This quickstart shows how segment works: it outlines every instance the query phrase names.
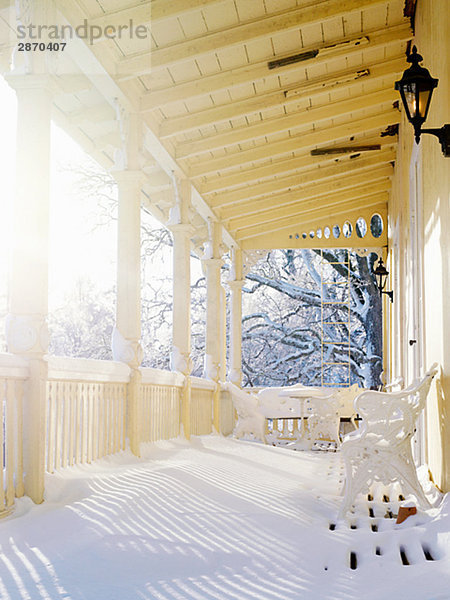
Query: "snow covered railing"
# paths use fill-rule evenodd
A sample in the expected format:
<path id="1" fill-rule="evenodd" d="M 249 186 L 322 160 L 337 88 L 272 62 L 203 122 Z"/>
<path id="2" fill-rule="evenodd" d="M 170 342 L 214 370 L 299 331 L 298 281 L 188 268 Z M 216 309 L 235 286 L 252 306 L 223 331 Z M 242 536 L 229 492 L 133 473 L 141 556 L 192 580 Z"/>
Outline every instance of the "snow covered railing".
<path id="1" fill-rule="evenodd" d="M 212 422 L 215 385 L 213 381 L 204 379 L 197 377 L 191 377 L 191 412 L 190 416 L 191 430 L 191 435 L 206 435 L 212 432 L 213 420 Z"/>
<path id="2" fill-rule="evenodd" d="M 50 473 L 59 468 L 88 462 L 125 449 L 127 441 L 127 391 L 131 370 L 126 364 L 112 361 L 50 357 L 47 390 L 47 445 L 46 468 Z M 185 378 L 179 373 L 150 368 L 141 368 L 140 396 L 138 400 L 138 442 L 150 442 L 175 438 L 181 434 L 181 400 Z M 191 376 L 190 415 L 190 434 L 203 435 L 211 433 L 215 386 L 214 382 Z"/>
<path id="3" fill-rule="evenodd" d="M 141 389 L 142 393 L 141 404 L 141 442 L 151 442 L 175 438 L 180 435 L 181 411 L 181 388 L 185 379 L 182 374 L 150 368 L 141 368 L 142 380 Z"/>
<path id="4" fill-rule="evenodd" d="M 22 497 L 24 492 L 23 475 L 23 399 L 25 382 L 28 376 L 27 362 L 12 354 L 0 353 L 0 417 L 2 425 L 0 429 L 0 462 L 3 471 L 0 488 L 0 517 L 7 515 L 14 506 L 15 497 Z"/>
<path id="5" fill-rule="evenodd" d="M 47 405 L 47 443 L 46 470 L 52 472 L 56 469 L 89 462 L 124 449 L 126 445 L 127 386 L 130 376 L 130 370 L 128 366 L 120 362 L 56 357 L 48 357 Z"/>

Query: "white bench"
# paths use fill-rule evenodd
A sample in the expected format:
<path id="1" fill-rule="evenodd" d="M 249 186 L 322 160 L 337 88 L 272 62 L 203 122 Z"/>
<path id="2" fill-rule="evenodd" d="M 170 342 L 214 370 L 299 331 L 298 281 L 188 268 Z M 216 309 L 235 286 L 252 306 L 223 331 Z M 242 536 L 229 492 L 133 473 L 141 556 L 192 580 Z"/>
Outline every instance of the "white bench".
<path id="1" fill-rule="evenodd" d="M 299 384 L 295 386 L 266 388 L 255 394 L 250 391 L 245 391 L 228 381 L 222 385 L 222 390 L 230 394 L 237 416 L 237 422 L 233 434 L 239 439 L 246 435 L 254 439 L 275 444 L 297 443 L 298 448 L 311 448 L 316 440 L 326 440 L 339 446 L 340 442 L 339 430 L 341 418 L 351 417 L 353 412 L 353 400 L 361 390 L 357 385 L 340 389 L 311 387 Z M 288 395 L 298 392 L 303 396 L 303 400 Z M 282 429 L 278 431 L 278 425 L 281 421 Z M 267 428 L 270 421 L 271 429 Z"/>
<path id="2" fill-rule="evenodd" d="M 429 508 L 430 504 L 423 491 L 418 478 L 412 454 L 411 444 L 417 419 L 425 405 L 427 395 L 433 378 L 438 371 L 435 363 L 421 380 L 417 380 L 400 392 L 388 392 L 366 391 L 360 394 L 355 400 L 355 410 L 362 418 L 360 428 L 344 437 L 341 447 L 346 469 L 346 479 L 343 491 L 344 497 L 338 516 L 343 517 L 354 503 L 358 494 L 369 492 L 372 483 L 379 481 L 387 485 L 394 482 L 400 483 L 406 493 L 412 493 L 422 507 Z"/>

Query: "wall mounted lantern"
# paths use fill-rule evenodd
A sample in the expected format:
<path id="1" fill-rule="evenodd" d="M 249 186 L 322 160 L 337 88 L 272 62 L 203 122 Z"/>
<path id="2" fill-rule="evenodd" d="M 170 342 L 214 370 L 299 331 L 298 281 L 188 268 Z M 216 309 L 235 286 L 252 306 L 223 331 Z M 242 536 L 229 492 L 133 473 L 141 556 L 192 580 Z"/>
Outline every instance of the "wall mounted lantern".
<path id="1" fill-rule="evenodd" d="M 441 129 L 421 129 L 422 125 L 426 120 L 428 113 L 434 88 L 438 85 L 439 80 L 432 77 L 427 69 L 422 67 L 417 64 L 423 60 L 422 56 L 418 53 L 415 45 L 407 59 L 407 61 L 413 65 L 404 72 L 401 80 L 395 82 L 395 89 L 399 91 L 409 122 L 413 125 L 415 134 L 415 140 L 418 145 L 422 133 L 427 133 L 435 136 L 439 139 L 444 157 L 450 157 L 450 124 L 445 124 Z"/>
<path id="2" fill-rule="evenodd" d="M 384 290 L 387 282 L 387 278 L 389 273 L 384 265 L 381 256 L 377 266 L 373 272 L 376 278 L 378 289 L 381 297 L 383 293 L 388 295 L 392 303 L 393 301 L 393 291 L 388 291 Z"/>

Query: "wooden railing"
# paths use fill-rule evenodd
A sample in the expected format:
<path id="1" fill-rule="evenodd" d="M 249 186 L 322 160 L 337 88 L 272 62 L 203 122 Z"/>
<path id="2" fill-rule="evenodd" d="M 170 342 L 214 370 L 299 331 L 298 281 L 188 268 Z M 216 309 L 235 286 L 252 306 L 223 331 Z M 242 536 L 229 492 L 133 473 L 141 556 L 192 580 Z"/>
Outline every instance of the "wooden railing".
<path id="1" fill-rule="evenodd" d="M 23 466 L 23 399 L 25 383 L 28 376 L 28 370 L 26 362 L 15 356 L 8 354 L 0 354 L 0 421 L 2 425 L 0 429 L 0 463 L 2 467 L 2 475 L 0 485 L 0 517 L 7 515 L 14 506 L 15 497 L 21 497 L 24 493 Z"/>
<path id="2" fill-rule="evenodd" d="M 50 472 L 62 467 L 85 463 L 125 449 L 126 439 L 126 406 L 127 384 L 129 377 L 129 368 L 121 363 L 82 359 L 73 359 L 49 357 L 49 379 L 47 385 L 47 446 L 46 469 Z"/>
<path id="3" fill-rule="evenodd" d="M 134 434 L 137 449 L 141 442 L 151 442 L 176 438 L 182 434 L 183 410 L 187 411 L 189 419 L 189 435 L 205 435 L 213 432 L 213 419 L 220 423 L 219 430 L 226 435 L 232 432 L 234 421 L 233 407 L 220 399 L 216 383 L 193 377 L 187 385 L 183 374 L 142 367 L 138 395 L 130 395 L 137 378 L 126 364 L 112 361 L 50 357 L 46 366 L 45 421 L 40 425 L 29 419 L 23 426 L 25 402 L 31 399 L 27 394 L 27 381 L 30 377 L 28 362 L 12 354 L 0 354 L 0 418 L 3 425 L 0 429 L 0 460 L 3 467 L 3 475 L 0 487 L 0 517 L 8 513 L 14 505 L 14 498 L 24 494 L 24 471 L 23 462 L 24 430 L 38 439 L 45 439 L 37 466 L 43 480 L 44 469 L 49 472 L 79 464 L 89 463 L 95 460 L 125 450 Z M 137 417 L 138 427 L 133 429 L 131 424 L 130 410 L 134 411 L 133 418 Z M 37 436 L 35 428 L 42 426 Z"/>
<path id="4" fill-rule="evenodd" d="M 191 431 L 192 435 L 206 435 L 212 433 L 213 413 L 213 405 L 215 386 L 214 382 L 195 377 L 191 377 Z"/>
<path id="5" fill-rule="evenodd" d="M 142 368 L 142 385 L 141 412 L 142 416 L 141 429 L 141 442 L 152 442 L 160 440 L 165 440 L 178 437 L 181 431 L 181 389 L 184 378 L 180 374 L 148 368 Z"/>

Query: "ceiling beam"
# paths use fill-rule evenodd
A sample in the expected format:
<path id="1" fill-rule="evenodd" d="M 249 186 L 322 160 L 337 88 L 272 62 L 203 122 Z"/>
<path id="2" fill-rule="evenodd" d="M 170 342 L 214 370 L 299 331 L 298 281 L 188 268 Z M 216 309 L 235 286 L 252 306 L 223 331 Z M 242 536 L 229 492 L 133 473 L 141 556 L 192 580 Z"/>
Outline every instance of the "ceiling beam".
<path id="1" fill-rule="evenodd" d="M 80 109 L 66 113 L 68 119 L 75 124 L 80 124 L 84 122 L 93 122 L 97 123 L 102 122 L 114 122 L 117 118 L 117 114 L 113 107 L 108 102 L 104 102 L 99 104 L 91 106 L 86 106 Z"/>
<path id="2" fill-rule="evenodd" d="M 341 89 L 351 90 L 363 82 L 374 82 L 382 78 L 396 78 L 404 69 L 404 52 L 396 58 L 382 62 L 366 64 L 364 68 L 355 67 L 307 80 L 299 84 L 293 84 L 277 91 L 255 95 L 241 101 L 231 102 L 178 117 L 167 119 L 161 123 L 159 131 L 160 138 L 176 135 L 214 124 L 218 124 L 247 115 L 252 115 L 269 108 L 283 104 L 297 103 L 302 95 L 307 96 L 312 99 L 329 92 Z"/>
<path id="3" fill-rule="evenodd" d="M 247 64 L 243 66 L 209 75 L 205 75 L 198 79 L 193 80 L 145 93 L 141 100 L 141 110 L 149 110 L 163 106 L 168 103 L 181 101 L 188 98 L 228 89 L 235 86 L 262 80 L 277 79 L 281 72 L 277 69 L 268 70 L 267 60 Z M 349 55 L 355 52 L 360 53 L 362 49 L 374 49 L 394 45 L 398 45 L 413 38 L 410 26 L 406 23 L 381 30 L 375 30 L 367 32 L 361 37 L 349 36 L 342 38 L 331 44 L 325 43 L 303 48 L 304 51 L 320 49 L 316 57 L 300 63 L 302 68 L 306 67 L 327 64 L 333 59 Z M 142 66 L 143 70 L 131 71 L 131 76 L 138 76 L 146 73 L 151 75 L 148 55 L 142 55 Z M 299 64 L 295 63 L 282 68 L 282 74 L 299 71 Z M 119 63 L 117 75 L 120 80 L 121 63 Z"/>
<path id="4" fill-rule="evenodd" d="M 321 205 L 300 213 L 300 217 L 297 215 L 293 215 L 293 221 L 286 227 L 295 229 L 296 228 L 302 230 L 295 232 L 301 234 L 304 232 L 309 233 L 310 230 L 318 220 L 328 220 L 330 229 L 344 214 L 346 218 L 348 214 L 362 209 L 366 210 L 375 207 L 382 209 L 387 208 L 388 198 L 388 194 L 384 192 L 369 195 L 362 198 L 351 200 L 346 200 L 330 205 Z"/>
<path id="5" fill-rule="evenodd" d="M 345 221 L 350 221 L 354 225 L 358 218 L 364 218 L 368 224 L 372 216 L 376 213 L 381 215 L 385 220 L 387 211 L 387 198 L 382 195 L 360 200 L 365 201 L 363 209 L 357 201 L 347 204 L 344 210 L 339 211 L 335 214 L 319 213 L 311 217 L 310 221 L 293 221 L 278 229 L 263 233 L 259 233 L 239 240 L 242 249 L 249 250 L 253 249 L 294 248 L 334 248 L 338 247 L 347 248 L 379 248 L 387 244 L 387 230 L 386 226 L 379 238 L 374 238 L 369 229 L 364 238 L 358 238 L 355 229 L 349 239 L 342 235 L 336 239 L 332 233 L 327 239 L 323 233 L 326 227 L 332 228 L 339 224 L 341 231 Z M 310 230 L 316 233 L 318 228 L 322 230 L 322 237 L 318 238 L 315 234 L 313 239 L 309 235 Z M 306 239 L 303 238 L 303 232 L 307 235 Z"/>
<path id="6" fill-rule="evenodd" d="M 295 172 L 299 172 L 318 167 L 337 163 L 342 164 L 347 164 L 352 154 L 346 154 L 338 156 L 334 155 L 328 155 L 312 156 L 308 153 L 303 155 L 287 158 L 276 159 L 272 162 L 250 168 L 216 176 L 210 176 L 204 181 L 195 180 L 195 187 L 204 195 L 214 192 L 216 193 L 222 190 L 226 191 L 239 186 L 248 186 L 255 183 L 259 183 L 264 179 L 270 179 L 276 176 L 284 175 Z M 396 146 L 396 138 L 388 137 L 381 138 L 377 137 L 364 138 L 364 144 L 381 144 L 381 151 L 392 147 Z M 350 147 L 358 145 L 362 142 L 358 139 L 346 142 L 346 146 Z"/>
<path id="7" fill-rule="evenodd" d="M 279 134 L 293 129 L 297 131 L 302 127 L 310 127 L 323 121 L 341 117 L 374 107 L 382 107 L 398 100 L 398 93 L 392 85 L 387 88 L 368 94 L 359 95 L 352 98 L 335 102 L 330 102 L 318 107 L 313 107 L 287 114 L 276 118 L 264 119 L 257 123 L 238 128 L 190 142 L 181 142 L 176 145 L 176 158 L 183 158 L 219 149 L 257 139 Z"/>
<path id="8" fill-rule="evenodd" d="M 325 22 L 336 17 L 343 17 L 348 14 L 362 11 L 363 9 L 386 3 L 386 0 L 326 0 L 318 4 L 304 6 L 268 16 L 189 39 L 182 42 L 153 50 L 151 56 L 151 67 L 152 71 L 169 67 L 174 64 L 197 58 L 209 53 L 216 52 L 221 49 L 242 44 L 285 31 L 302 28 L 308 25 Z M 139 71 L 141 65 L 140 61 L 142 57 L 123 59 L 120 64 L 118 74 L 131 70 Z"/>
<path id="9" fill-rule="evenodd" d="M 117 27 L 121 25 L 128 25 L 131 19 L 136 27 L 137 26 L 143 24 L 148 24 L 153 20 L 152 15 L 153 2 L 147 0 L 131 7 L 122 9 L 115 11 L 107 12 L 103 15 L 98 17 L 89 17 L 89 26 L 97 26 L 103 29 L 108 26 Z"/>
<path id="10" fill-rule="evenodd" d="M 398 123 L 400 119 L 400 112 L 393 108 L 378 115 L 357 120 L 350 120 L 343 124 L 301 134 L 275 142 L 266 143 L 251 149 L 233 153 L 226 156 L 217 158 L 205 157 L 198 163 L 186 169 L 190 177 L 196 177 L 210 173 L 229 169 L 258 161 L 285 155 L 298 151 L 306 152 L 315 147 L 324 144 L 328 145 L 334 141 L 347 140 L 359 134 L 372 132 L 379 129 L 383 129 L 390 125 Z"/>
<path id="11" fill-rule="evenodd" d="M 237 229 L 231 229 L 233 236 L 238 240 L 259 235 L 273 231 L 275 229 L 291 228 L 293 226 L 297 227 L 303 218 L 306 220 L 314 217 L 322 207 L 319 202 L 319 197 L 310 201 L 308 206 L 304 206 L 300 203 L 290 211 L 289 215 L 285 216 L 273 221 Z M 362 210 L 367 207 L 371 196 L 377 203 L 380 203 L 380 193 L 385 193 L 386 203 L 388 195 L 385 190 L 377 191 L 372 186 L 366 185 L 359 188 L 352 189 L 351 192 L 339 194 L 341 202 L 339 203 L 335 202 L 331 209 L 329 205 L 324 205 L 332 213 L 340 203 L 346 203 L 355 199 Z M 326 196 L 320 199 L 320 201 L 327 202 L 330 197 Z M 374 190 L 372 194 L 372 187 Z"/>
<path id="12" fill-rule="evenodd" d="M 152 22 L 156 22 L 161 20 L 180 16 L 192 12 L 198 11 L 207 6 L 213 5 L 224 0 L 151 0 L 151 14 Z"/>
<path id="13" fill-rule="evenodd" d="M 388 189 L 390 185 L 389 177 L 393 175 L 393 168 L 389 165 L 373 169 L 369 174 L 355 174 L 347 177 L 343 174 L 331 181 L 296 189 L 260 200 L 256 199 L 243 205 L 241 213 L 239 205 L 219 211 L 222 221 L 226 223 L 230 230 L 234 230 L 255 225 L 269 221 L 276 220 L 285 216 L 287 212 L 295 211 L 299 204 L 304 202 L 308 199 L 314 198 L 315 200 L 321 196 L 325 196 L 324 202 L 331 205 L 336 200 L 335 195 L 349 189 L 374 184 L 379 180 L 383 180 L 384 189 Z M 253 214 L 246 214 L 246 210 L 251 210 Z M 358 191 L 352 190 L 353 194 L 359 195 Z"/>
<path id="14" fill-rule="evenodd" d="M 385 151 L 367 155 L 363 155 L 348 161 L 318 168 L 313 168 L 302 174 L 297 172 L 287 177 L 267 180 L 258 184 L 219 194 L 207 201 L 214 208 L 221 208 L 237 203 L 241 203 L 250 199 L 277 192 L 279 193 L 293 187 L 302 186 L 313 183 L 318 183 L 324 180 L 337 177 L 343 175 L 347 176 L 354 173 L 367 170 L 395 160 L 396 154 L 394 150 L 385 150 Z"/>

